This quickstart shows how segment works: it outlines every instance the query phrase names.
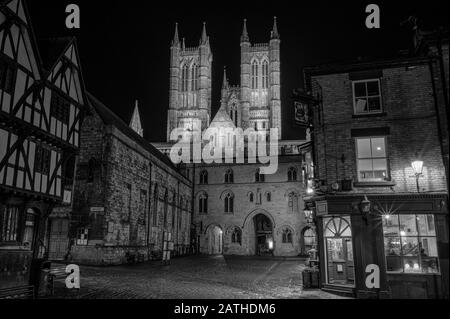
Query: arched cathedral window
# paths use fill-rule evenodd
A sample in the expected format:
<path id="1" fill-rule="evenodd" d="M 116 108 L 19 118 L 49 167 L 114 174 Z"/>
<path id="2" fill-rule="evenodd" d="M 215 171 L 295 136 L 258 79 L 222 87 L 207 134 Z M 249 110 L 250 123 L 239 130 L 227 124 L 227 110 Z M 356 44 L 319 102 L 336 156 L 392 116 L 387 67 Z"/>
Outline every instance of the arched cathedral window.
<path id="1" fill-rule="evenodd" d="M 208 211 L 208 198 L 207 194 L 204 193 L 199 196 L 199 213 L 202 214 L 206 214 Z"/>
<path id="2" fill-rule="evenodd" d="M 231 241 L 232 243 L 236 243 L 241 244 L 242 240 L 242 231 L 237 227 L 235 227 L 232 233 L 231 237 Z"/>
<path id="3" fill-rule="evenodd" d="M 191 68 L 191 82 L 192 80 L 191 89 L 193 91 L 197 91 L 198 89 L 198 68 L 197 64 L 194 63 Z"/>
<path id="4" fill-rule="evenodd" d="M 292 232 L 289 228 L 286 227 L 283 231 L 282 236 L 282 243 L 293 243 Z"/>
<path id="5" fill-rule="evenodd" d="M 297 181 L 297 171 L 294 167 L 290 167 L 288 171 L 288 181 Z"/>
<path id="6" fill-rule="evenodd" d="M 181 91 L 184 92 L 188 91 L 189 75 L 189 69 L 187 64 L 184 64 L 182 68 L 181 88 Z"/>
<path id="7" fill-rule="evenodd" d="M 225 183 L 233 183 L 233 173 L 231 169 L 227 169 L 225 173 Z"/>
<path id="8" fill-rule="evenodd" d="M 231 193 L 227 193 L 224 198 L 224 209 L 225 213 L 233 213 L 234 207 L 233 199 L 233 195 Z"/>
<path id="9" fill-rule="evenodd" d="M 252 83 L 252 89 L 257 89 L 258 87 L 258 63 L 257 61 L 253 61 L 252 66 L 252 75 L 251 79 Z"/>
<path id="10" fill-rule="evenodd" d="M 268 62 L 265 60 L 262 65 L 262 87 L 263 89 L 267 89 L 268 88 L 269 80 L 268 74 L 269 72 Z"/>
<path id="11" fill-rule="evenodd" d="M 208 172 L 205 170 L 204 170 L 200 172 L 200 184 L 208 184 Z"/>

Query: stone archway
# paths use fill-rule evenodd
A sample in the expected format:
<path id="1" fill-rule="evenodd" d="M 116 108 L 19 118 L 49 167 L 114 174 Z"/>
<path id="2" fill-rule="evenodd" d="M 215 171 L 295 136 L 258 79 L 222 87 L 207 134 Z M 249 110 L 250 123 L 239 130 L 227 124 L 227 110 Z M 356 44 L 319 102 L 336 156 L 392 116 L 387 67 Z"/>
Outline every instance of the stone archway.
<path id="1" fill-rule="evenodd" d="M 222 254 L 223 252 L 223 231 L 221 227 L 217 225 L 210 225 L 207 230 L 206 233 L 208 239 L 207 242 L 207 250 L 209 255 L 215 255 Z"/>
<path id="2" fill-rule="evenodd" d="M 273 255 L 274 247 L 273 225 L 272 222 L 265 214 L 259 213 L 253 217 L 254 230 L 255 242 L 255 254 L 262 256 L 269 255 Z"/>

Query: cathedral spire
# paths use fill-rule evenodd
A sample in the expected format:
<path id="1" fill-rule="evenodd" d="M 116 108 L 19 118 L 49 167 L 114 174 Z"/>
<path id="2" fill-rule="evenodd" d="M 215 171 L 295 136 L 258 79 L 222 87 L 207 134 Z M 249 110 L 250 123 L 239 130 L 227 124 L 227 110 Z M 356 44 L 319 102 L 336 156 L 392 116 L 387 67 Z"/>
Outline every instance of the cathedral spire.
<path id="1" fill-rule="evenodd" d="M 224 66 L 223 80 L 222 89 L 224 89 L 228 87 L 228 82 L 226 74 L 226 66 Z"/>
<path id="2" fill-rule="evenodd" d="M 174 37 L 172 43 L 173 46 L 178 46 L 180 44 L 178 32 L 178 23 L 175 23 L 175 30 Z"/>
<path id="3" fill-rule="evenodd" d="M 246 23 L 247 19 L 244 19 L 243 25 L 243 29 L 241 37 L 241 42 L 248 42 L 249 40 L 247 29 L 247 27 Z"/>
<path id="4" fill-rule="evenodd" d="M 273 28 L 271 32 L 271 39 L 279 39 L 279 35 L 277 25 L 277 19 L 275 15 L 274 18 Z"/>
<path id="5" fill-rule="evenodd" d="M 132 129 L 138 134 L 142 137 L 143 137 L 143 129 L 141 123 L 138 105 L 138 101 L 136 99 L 135 104 L 135 106 L 133 114 L 129 125 L 131 129 Z"/>
<path id="6" fill-rule="evenodd" d="M 206 22 L 203 22 L 203 27 L 200 43 L 200 45 L 204 45 L 207 44 L 208 39 L 206 31 Z"/>

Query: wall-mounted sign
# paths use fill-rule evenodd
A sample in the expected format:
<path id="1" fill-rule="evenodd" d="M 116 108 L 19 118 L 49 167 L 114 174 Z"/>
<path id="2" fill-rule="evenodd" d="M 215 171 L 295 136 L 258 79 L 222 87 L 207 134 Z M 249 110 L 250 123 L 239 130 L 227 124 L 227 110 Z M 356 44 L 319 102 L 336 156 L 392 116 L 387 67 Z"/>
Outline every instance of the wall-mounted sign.
<path id="1" fill-rule="evenodd" d="M 294 109 L 295 113 L 294 116 L 295 122 L 297 125 L 304 126 L 308 126 L 309 122 L 308 111 L 308 105 L 304 103 L 296 102 L 294 102 Z"/>
<path id="2" fill-rule="evenodd" d="M 90 212 L 104 212 L 104 207 L 90 207 Z"/>
<path id="3" fill-rule="evenodd" d="M 316 216 L 320 216 L 327 215 L 328 213 L 328 208 L 327 201 L 317 201 L 316 204 Z"/>

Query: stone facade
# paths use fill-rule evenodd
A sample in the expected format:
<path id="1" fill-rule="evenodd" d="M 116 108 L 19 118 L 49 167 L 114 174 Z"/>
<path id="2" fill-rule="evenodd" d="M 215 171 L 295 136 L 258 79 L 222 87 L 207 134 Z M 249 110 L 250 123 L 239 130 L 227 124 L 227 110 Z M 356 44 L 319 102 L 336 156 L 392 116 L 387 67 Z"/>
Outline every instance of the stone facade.
<path id="1" fill-rule="evenodd" d="M 189 250 L 190 241 L 191 203 L 192 189 L 191 184 L 174 166 L 170 161 L 135 132 L 127 126 L 105 106 L 91 96 L 92 114 L 86 117 L 81 130 L 81 148 L 77 168 L 72 216 L 71 239 L 71 256 L 75 262 L 106 265 L 124 263 L 133 260 L 146 260 L 160 257 L 163 249 L 163 237 L 166 232 L 171 233 L 174 245 L 175 254 L 186 254 Z"/>
<path id="2" fill-rule="evenodd" d="M 254 255 L 258 253 L 256 240 L 255 217 L 259 214 L 266 216 L 270 220 L 272 228 L 269 235 L 273 240 L 273 256 L 296 256 L 303 251 L 302 240 L 302 231 L 306 225 L 305 217 L 303 213 L 306 180 L 301 175 L 303 164 L 301 155 L 288 155 L 281 157 L 277 172 L 271 175 L 265 175 L 264 181 L 255 182 L 255 175 L 261 164 L 231 164 L 201 165 L 196 167 L 195 186 L 196 195 L 194 213 L 195 221 L 200 237 L 200 252 L 205 253 L 213 253 L 214 239 L 213 227 L 219 227 L 222 232 L 220 240 L 222 244 L 223 254 L 238 255 Z M 232 212 L 225 212 L 225 201 L 228 194 L 233 197 L 233 207 Z M 202 195 L 207 197 L 207 211 L 201 211 L 200 203 Z M 298 175 L 296 180 L 288 181 L 288 173 L 289 169 L 296 171 Z M 232 238 L 235 228 L 241 233 L 241 240 L 233 242 Z M 292 235 L 292 239 L 283 242 L 283 234 L 286 230 Z M 207 183 L 201 182 L 200 177 L 206 171 L 208 176 Z M 225 182 L 227 172 L 232 174 L 232 181 Z"/>

